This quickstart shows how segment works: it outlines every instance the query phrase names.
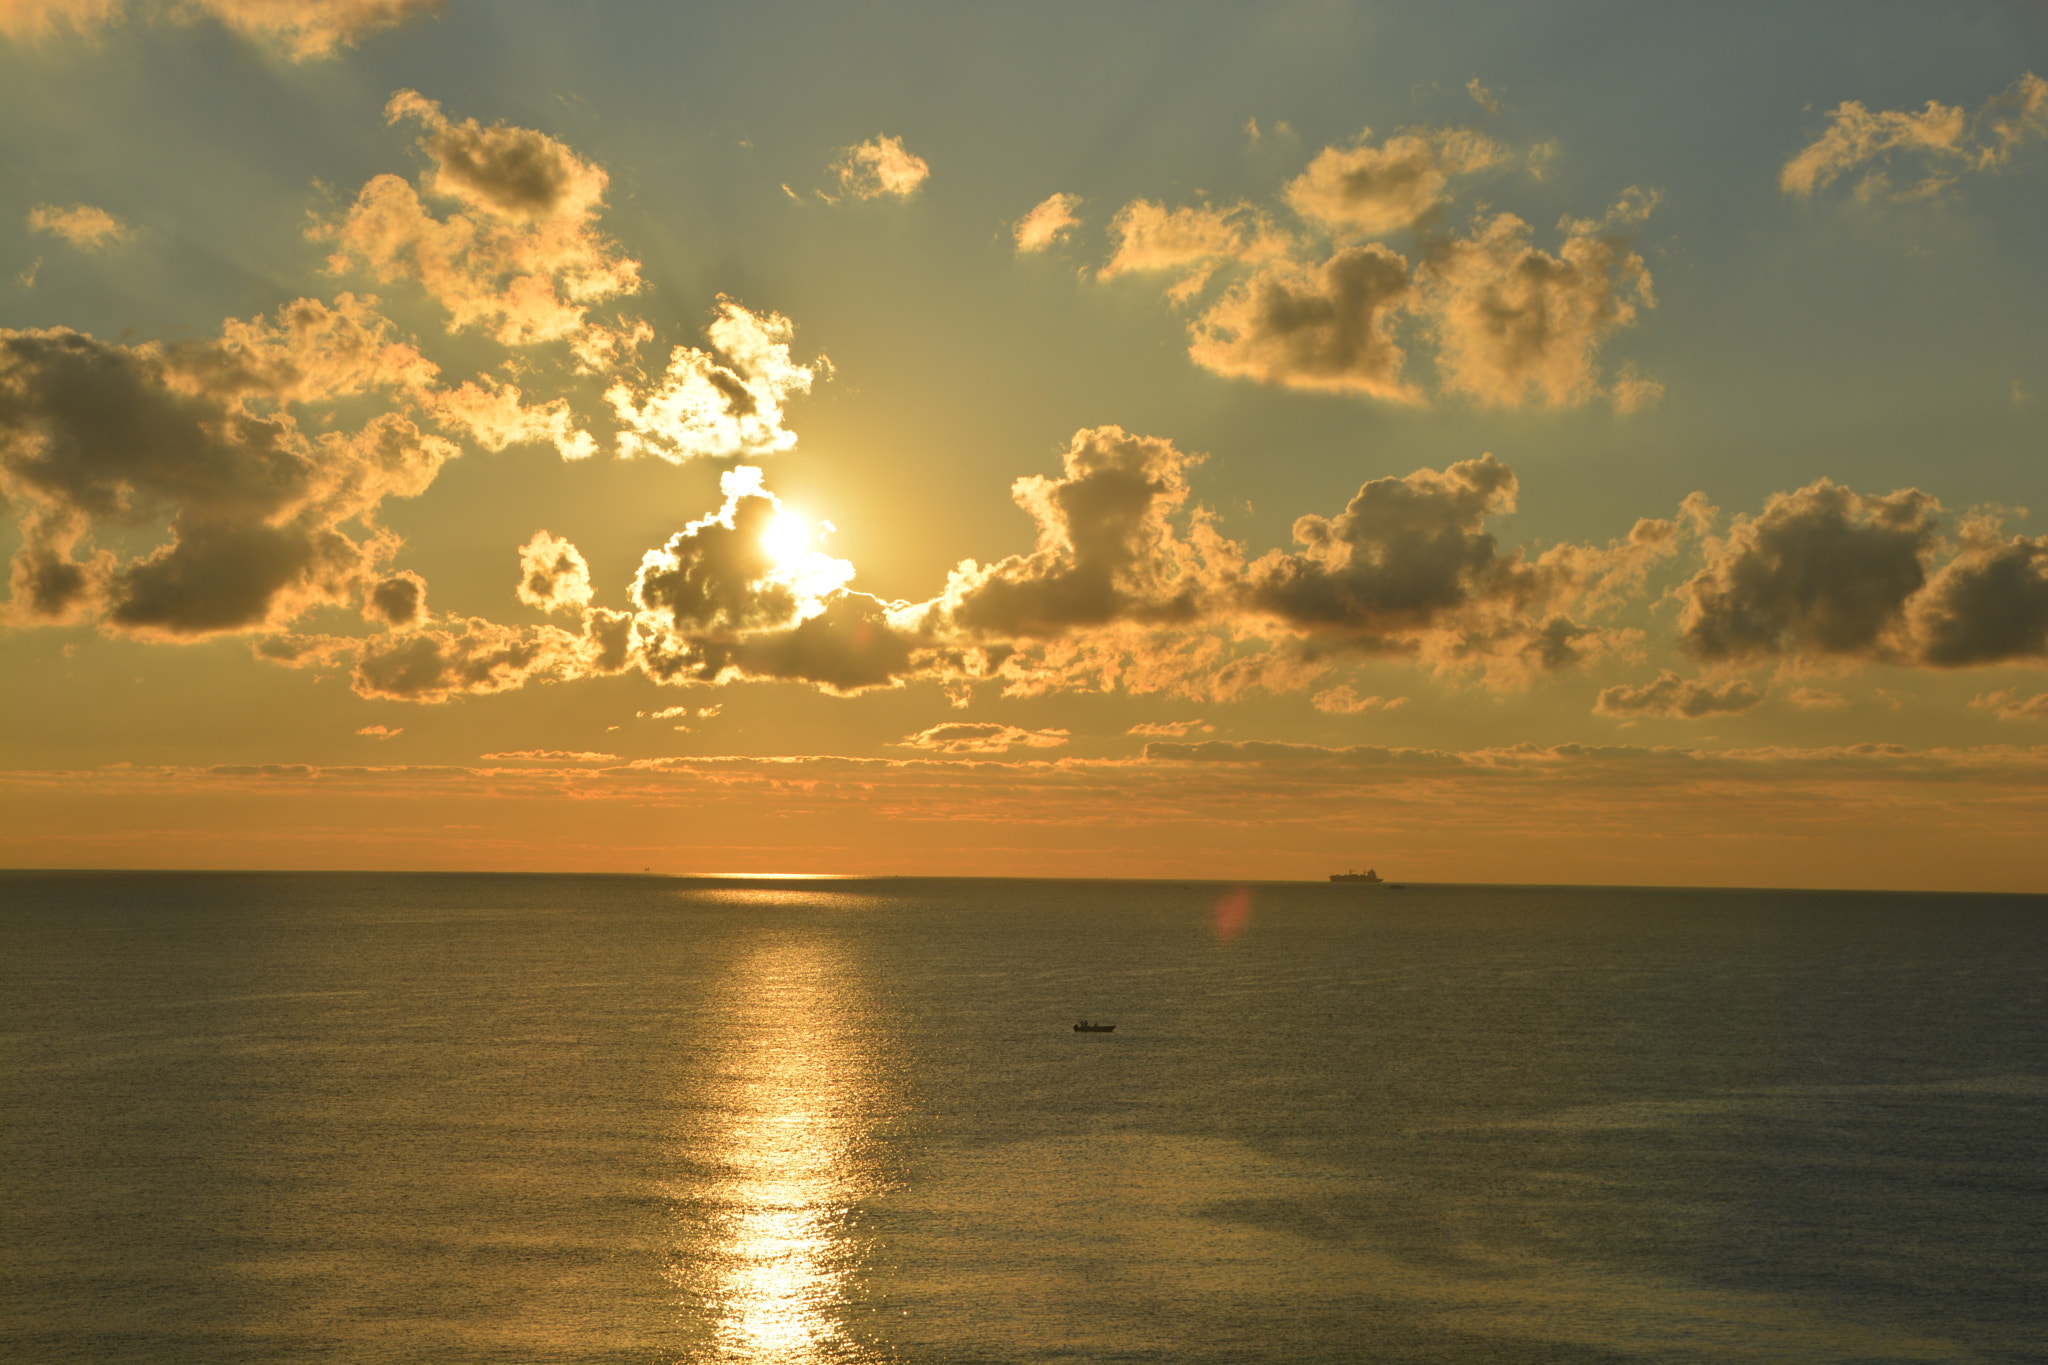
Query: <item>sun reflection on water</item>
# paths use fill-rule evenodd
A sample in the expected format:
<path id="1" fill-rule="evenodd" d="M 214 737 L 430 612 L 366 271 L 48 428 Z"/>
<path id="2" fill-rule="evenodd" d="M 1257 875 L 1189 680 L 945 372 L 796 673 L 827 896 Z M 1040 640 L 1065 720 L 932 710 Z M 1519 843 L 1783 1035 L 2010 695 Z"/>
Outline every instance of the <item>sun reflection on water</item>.
<path id="1" fill-rule="evenodd" d="M 702 1212 L 675 1265 L 686 1312 L 707 1314 L 718 1359 L 782 1362 L 860 1361 L 868 1355 L 847 1332 L 844 1317 L 861 1251 L 848 1226 L 853 1204 L 876 1191 L 877 1182 L 862 1162 L 864 1100 L 872 1086 L 873 1063 L 847 999 L 846 972 L 830 951 L 787 942 L 754 953 L 735 975 L 737 997 L 727 1007 L 709 1119 L 682 1154 L 709 1177 L 689 1201 Z"/>

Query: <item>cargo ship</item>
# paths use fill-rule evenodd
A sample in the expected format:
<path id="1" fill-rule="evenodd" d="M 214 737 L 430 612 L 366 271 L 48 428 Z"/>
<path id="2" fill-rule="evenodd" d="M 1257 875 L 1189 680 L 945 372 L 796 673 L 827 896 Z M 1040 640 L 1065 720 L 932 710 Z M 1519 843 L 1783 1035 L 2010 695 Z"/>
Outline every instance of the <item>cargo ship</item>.
<path id="1" fill-rule="evenodd" d="M 1354 871 L 1341 874 L 1332 874 L 1329 879 L 1333 882 L 1346 882 L 1380 884 L 1383 880 L 1374 869 L 1369 869 L 1362 874 Z"/>

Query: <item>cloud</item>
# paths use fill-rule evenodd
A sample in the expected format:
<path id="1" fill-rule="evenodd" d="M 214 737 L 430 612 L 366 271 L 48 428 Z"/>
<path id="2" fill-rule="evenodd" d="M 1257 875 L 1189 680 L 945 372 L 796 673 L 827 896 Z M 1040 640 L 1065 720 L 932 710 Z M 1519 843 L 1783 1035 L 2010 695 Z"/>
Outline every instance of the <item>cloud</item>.
<path id="1" fill-rule="evenodd" d="M 1597 352 L 1614 330 L 1633 324 L 1639 308 L 1655 307 L 1650 276 L 1640 256 L 1575 222 L 1556 256 L 1530 245 L 1528 224 L 1503 212 L 1470 237 L 1448 239 L 1419 271 L 1441 386 L 1490 407 L 1571 407 L 1600 392 Z M 1650 390 L 1631 371 L 1620 404 L 1638 407 Z"/>
<path id="2" fill-rule="evenodd" d="M 1760 704 L 1764 695 L 1746 680 L 1737 679 L 1715 686 L 1701 681 L 1685 679 L 1666 669 L 1653 682 L 1640 686 L 1616 685 L 1600 691 L 1593 712 L 1622 719 L 1646 716 L 1691 719 L 1748 712 Z"/>
<path id="3" fill-rule="evenodd" d="M 1474 76 L 1467 82 L 1465 89 L 1468 95 L 1483 109 L 1490 114 L 1498 113 L 1501 106 L 1496 92 L 1483 85 L 1478 77 Z"/>
<path id="4" fill-rule="evenodd" d="M 1518 551 L 1502 553 L 1485 525 L 1487 518 L 1513 511 L 1519 483 L 1508 467 L 1488 455 L 1438 470 L 1368 481 L 1336 518 L 1304 514 L 1293 525 L 1298 551 L 1272 551 L 1246 566 L 1238 583 L 1239 609 L 1269 619 L 1294 632 L 1355 653 L 1416 655 L 1445 666 L 1482 661 L 1507 675 L 1530 668 L 1553 672 L 1602 647 L 1600 633 L 1561 614 L 1580 606 L 1595 610 L 1675 548 L 1680 528 L 1669 521 L 1641 521 L 1627 540 L 1602 549 L 1560 545 L 1532 559 Z"/>
<path id="5" fill-rule="evenodd" d="M 435 166 L 423 183 L 429 194 L 462 205 L 445 218 L 436 218 L 423 204 L 413 184 L 388 173 L 370 179 L 340 220 L 314 224 L 312 236 L 336 244 L 328 266 L 337 273 L 361 267 L 382 281 L 413 280 L 449 312 L 451 331 L 484 326 L 504 345 L 526 345 L 581 336 L 590 305 L 639 289 L 639 263 L 622 255 L 595 227 L 608 176 L 556 140 L 534 130 L 447 120 L 437 103 L 402 89 L 386 105 L 387 120 L 416 119 L 426 127 L 419 145 Z"/>
<path id="6" fill-rule="evenodd" d="M 352 688 L 359 696 L 436 704 L 462 697 L 515 690 L 531 682 L 560 681 L 617 671 L 625 666 L 624 635 L 628 620 L 624 614 L 588 609 L 581 634 L 550 626 L 519 628 L 498 625 L 479 618 L 449 617 L 405 634 L 360 641 L 326 641 L 326 648 L 353 654 Z"/>
<path id="7" fill-rule="evenodd" d="M 551 443 L 564 459 L 585 459 L 597 453 L 596 441 L 587 430 L 578 428 L 566 399 L 556 398 L 537 405 L 526 405 L 519 387 L 480 374 L 478 381 L 466 381 L 456 388 L 424 396 L 423 403 L 439 423 L 468 435 L 486 450 L 499 451 L 514 443 Z"/>
<path id="8" fill-rule="evenodd" d="M 1939 536 L 1939 502 L 1917 490 L 1907 489 L 1882 497 L 1865 497 L 1824 478 L 1796 492 L 1772 495 L 1758 516 L 1737 517 L 1726 535 L 1706 540 L 1703 566 L 1681 590 L 1680 642 L 1691 656 L 1707 662 L 1740 662 L 1787 653 L 1864 657 L 1900 657 L 1912 653 L 1903 638 L 1906 602 L 1927 583 L 1924 563 Z"/>
<path id="9" fill-rule="evenodd" d="M 1358 393 L 1405 403 L 1421 402 L 1420 392 L 1402 380 L 1403 353 L 1393 334 L 1393 323 L 1408 304 L 1411 286 L 1407 260 L 1379 245 L 1344 249 L 1317 268 L 1284 261 L 1269 264 L 1231 289 L 1190 328 L 1190 355 L 1197 364 L 1218 374 L 1300 389 Z"/>
<path id="10" fill-rule="evenodd" d="M 664 377 L 653 387 L 639 387 L 620 379 L 605 394 L 624 429 L 618 439 L 622 455 L 654 454 L 677 465 L 698 458 L 756 457 L 793 448 L 798 436 L 785 425 L 785 405 L 791 396 L 809 393 L 815 380 L 831 375 L 830 361 L 822 356 L 808 366 L 795 364 L 789 351 L 795 325 L 779 313 L 758 314 L 720 294 L 715 318 L 706 329 L 710 349 L 676 346 Z"/>
<path id="11" fill-rule="evenodd" d="M 486 753 L 480 756 L 483 761 L 521 761 L 562 762 L 580 764 L 594 764 L 615 763 L 619 761 L 618 755 L 603 752 L 532 749 Z"/>
<path id="12" fill-rule="evenodd" d="M 1082 201 L 1076 194 L 1056 193 L 1040 203 L 1014 225 L 1014 237 L 1018 254 L 1027 254 L 1045 250 L 1069 235 L 1079 222 L 1074 213 Z"/>
<path id="13" fill-rule="evenodd" d="M 1315 694 L 1310 702 L 1316 710 L 1332 714 L 1361 714 L 1398 708 L 1407 704 L 1408 699 L 1404 697 L 1389 699 L 1378 696 L 1361 696 L 1349 683 Z"/>
<path id="14" fill-rule="evenodd" d="M 375 584 L 366 593 L 363 614 L 367 619 L 380 622 L 394 629 L 407 629 L 422 623 L 427 619 L 426 583 L 417 573 L 402 571 Z"/>
<path id="15" fill-rule="evenodd" d="M 229 321 L 219 341 L 123 347 L 64 329 L 0 332 L 0 487 L 22 511 L 23 545 L 12 566 L 12 616 L 23 622 L 100 617 L 107 629 L 177 639 L 281 626 L 318 603 L 344 604 L 360 595 L 400 542 L 374 523 L 383 498 L 416 496 L 457 449 L 398 413 L 383 412 L 355 432 L 303 433 L 289 407 L 380 390 L 410 392 L 432 376 L 432 367 L 410 348 L 390 341 L 383 321 L 345 294 L 333 307 L 302 299 L 269 320 Z M 170 538 L 124 563 L 106 549 L 77 556 L 98 534 L 159 525 Z"/>
<path id="16" fill-rule="evenodd" d="M 1185 301 L 1200 290 L 1221 263 L 1232 262 L 1252 264 L 1282 258 L 1293 246 L 1292 238 L 1274 227 L 1266 215 L 1244 202 L 1223 210 L 1208 206 L 1168 209 L 1152 201 L 1138 200 L 1125 205 L 1111 221 L 1109 232 L 1117 247 L 1111 259 L 1096 272 L 1104 280 L 1131 273 L 1172 273 L 1182 276 L 1168 293 L 1175 302 Z"/>
<path id="17" fill-rule="evenodd" d="M 983 566 L 969 559 L 952 571 L 938 609 L 950 627 L 971 635 L 1006 639 L 1055 637 L 1073 628 L 1121 623 L 1192 622 L 1199 614 L 1201 549 L 1178 535 L 1170 519 L 1188 497 L 1187 469 L 1198 461 L 1162 439 L 1132 435 L 1113 425 L 1078 431 L 1064 454 L 1061 477 L 1028 476 L 1013 483 L 1011 496 L 1039 525 L 1035 551 Z"/>
<path id="18" fill-rule="evenodd" d="M 64 209 L 50 204 L 42 204 L 30 209 L 26 221 L 32 231 L 59 236 L 74 246 L 84 250 L 92 250 L 127 240 L 133 236 L 133 229 L 103 209 L 79 203 Z"/>
<path id="19" fill-rule="evenodd" d="M 1664 386 L 1625 361 L 1609 383 L 1598 361 L 1606 342 L 1656 304 L 1649 269 L 1622 236 L 1653 211 L 1659 193 L 1630 185 L 1599 218 L 1564 216 L 1556 253 L 1534 246 L 1530 224 L 1510 213 L 1481 214 L 1466 232 L 1433 229 L 1450 201 L 1452 180 L 1503 162 L 1504 147 L 1472 129 L 1418 129 L 1371 146 L 1369 129 L 1354 145 L 1325 147 L 1284 191 L 1287 205 L 1310 229 L 1296 236 L 1251 203 L 1171 208 L 1145 199 L 1128 202 L 1109 225 L 1115 251 L 1096 273 L 1103 281 L 1137 271 L 1177 276 L 1167 297 L 1185 305 L 1222 273 L 1231 284 L 1190 326 L 1189 358 L 1215 374 L 1292 388 L 1344 393 L 1411 405 L 1428 401 L 1428 385 L 1405 374 L 1410 355 L 1433 361 L 1435 389 L 1490 407 L 1568 408 L 1605 396 L 1620 413 L 1642 410 L 1660 401 Z M 1420 232 L 1414 261 L 1373 238 L 1411 229 Z"/>
<path id="20" fill-rule="evenodd" d="M 1870 497 L 1823 479 L 1795 492 L 1772 495 L 1759 515 L 1735 519 L 1726 535 L 1705 540 L 1704 565 L 1681 589 L 1680 643 L 1691 656 L 1707 662 L 1738 662 L 1778 656 L 1804 656 L 1946 669 L 2048 658 L 2048 537 L 2004 537 L 1997 517 L 1986 514 L 1965 518 L 1954 543 L 1944 540 L 1940 502 L 1916 488 Z M 1935 563 L 1943 549 L 1953 550 L 1945 562 Z"/>
<path id="21" fill-rule="evenodd" d="M 1827 690 L 1808 687 L 1799 687 L 1787 694 L 1787 700 L 1803 709 L 1825 710 L 1842 708 L 1848 704 L 1848 698 L 1842 694 Z"/>
<path id="22" fill-rule="evenodd" d="M 1216 727 L 1198 719 L 1178 722 L 1148 722 L 1134 725 L 1125 732 L 1129 735 L 1148 737 L 1181 738 L 1191 733 L 1213 733 Z"/>
<path id="23" fill-rule="evenodd" d="M 1032 731 L 1009 725 L 990 723 L 942 723 L 901 740 L 901 746 L 932 750 L 947 754 L 981 754 L 1004 753 L 1013 747 L 1044 748 L 1065 746 L 1069 740 L 1069 731 L 1062 729 Z"/>
<path id="24" fill-rule="evenodd" d="M 889 605 L 845 588 L 854 566 L 814 549 L 791 555 L 772 546 L 769 533 L 781 513 L 779 501 L 764 486 L 759 469 L 741 465 L 720 478 L 727 499 L 720 511 L 687 525 L 661 548 L 647 552 L 630 588 L 634 605 L 633 658 L 655 681 L 720 683 L 749 678 L 803 681 L 843 695 L 897 684 L 914 670 L 915 640 L 903 631 Z"/>
<path id="25" fill-rule="evenodd" d="M 405 23 L 415 16 L 438 11 L 442 0 L 145 0 L 134 7 L 150 20 L 161 22 L 191 22 L 203 16 L 213 18 L 243 37 L 277 48 L 295 60 L 327 57 L 354 44 L 366 34 Z M 53 37 L 61 27 L 83 35 L 124 18 L 129 8 L 124 0 L 11 0 L 0 8 L 0 33 L 18 42 L 39 43 Z"/>
<path id="26" fill-rule="evenodd" d="M 1781 192 L 1806 198 L 1860 167 L 1869 166 L 1852 193 L 1857 202 L 1918 200 L 1939 195 L 1963 175 L 2000 169 L 2023 143 L 2048 135 L 2048 82 L 2030 72 L 1972 113 L 1930 100 L 1922 111 L 1870 110 L 1858 101 L 1846 101 L 1830 111 L 1827 130 L 1785 164 L 1779 178 Z M 1905 169 L 1910 183 L 1895 189 L 1889 171 Z"/>
<path id="27" fill-rule="evenodd" d="M 871 200 L 886 196 L 906 199 L 915 194 L 930 175 L 929 163 L 905 150 L 901 137 L 878 135 L 866 142 L 845 148 L 840 157 L 828 169 L 836 175 L 842 194 L 861 200 Z"/>
<path id="28" fill-rule="evenodd" d="M 1368 145 L 1369 128 L 1350 147 L 1327 146 L 1285 190 L 1286 199 L 1292 210 L 1334 236 L 1380 237 L 1415 226 L 1433 216 L 1443 205 L 1450 176 L 1473 173 L 1501 161 L 1506 150 L 1486 136 L 1467 129 L 1419 130 L 1390 137 L 1378 149 Z"/>
<path id="29" fill-rule="evenodd" d="M 1993 710 L 1999 720 L 2048 720 L 2048 693 L 2039 693 L 2025 697 L 2015 690 L 1993 692 L 1977 696 L 1968 704 L 1974 708 Z"/>
<path id="30" fill-rule="evenodd" d="M 1996 518 L 1976 517 L 1965 520 L 1958 554 L 1936 572 L 1911 605 L 1911 628 L 1918 661 L 1938 667 L 1974 666 L 2048 657 L 2048 537 L 2002 539 Z"/>
<path id="31" fill-rule="evenodd" d="M 580 611 L 591 603 L 592 589 L 587 563 L 577 547 L 568 540 L 554 537 L 542 528 L 519 551 L 521 574 L 516 596 L 522 603 L 546 612 L 565 610 Z"/>
<path id="32" fill-rule="evenodd" d="M 403 727 L 388 727 L 381 725 L 371 725 L 359 728 L 355 733 L 360 736 L 382 739 L 394 738 L 403 733 Z"/>

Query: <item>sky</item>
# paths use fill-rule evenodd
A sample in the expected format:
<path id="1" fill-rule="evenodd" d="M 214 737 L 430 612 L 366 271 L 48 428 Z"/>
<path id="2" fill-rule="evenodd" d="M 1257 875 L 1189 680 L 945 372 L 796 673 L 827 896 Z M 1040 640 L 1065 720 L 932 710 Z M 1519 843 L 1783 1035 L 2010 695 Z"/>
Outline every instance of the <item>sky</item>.
<path id="1" fill-rule="evenodd" d="M 1479 4 L 644 6 L 457 0 L 0 0 L 0 551 L 11 566 L 0 641 L 0 863 L 33 867 L 381 868 L 1293 879 L 1364 867 L 1411 880 L 2048 891 L 2048 5 L 1986 2 L 1751 7 Z"/>

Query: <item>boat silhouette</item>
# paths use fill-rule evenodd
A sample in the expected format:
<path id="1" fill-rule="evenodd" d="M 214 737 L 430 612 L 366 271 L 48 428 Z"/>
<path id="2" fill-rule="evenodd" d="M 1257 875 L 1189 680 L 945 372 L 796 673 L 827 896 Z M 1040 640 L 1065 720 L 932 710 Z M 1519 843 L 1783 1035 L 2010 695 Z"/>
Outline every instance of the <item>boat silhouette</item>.
<path id="1" fill-rule="evenodd" d="M 1083 1019 L 1074 1024 L 1074 1031 L 1078 1033 L 1106 1033 L 1114 1031 L 1116 1027 L 1115 1023 L 1103 1024 L 1090 1023 L 1087 1019 Z"/>
<path id="2" fill-rule="evenodd" d="M 1329 877 L 1332 882 L 1345 882 L 1379 884 L 1384 880 L 1372 868 L 1361 874 L 1354 871 L 1341 874 L 1333 874 Z"/>

